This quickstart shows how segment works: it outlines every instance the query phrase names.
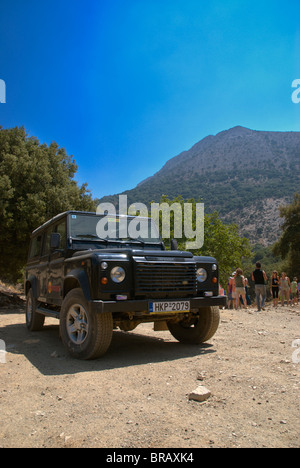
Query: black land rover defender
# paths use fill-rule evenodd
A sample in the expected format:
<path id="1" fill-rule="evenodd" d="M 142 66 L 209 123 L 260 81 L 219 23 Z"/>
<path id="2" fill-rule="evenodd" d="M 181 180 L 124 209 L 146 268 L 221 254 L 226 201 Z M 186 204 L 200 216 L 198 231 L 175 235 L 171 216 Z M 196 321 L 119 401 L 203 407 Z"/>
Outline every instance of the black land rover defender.
<path id="1" fill-rule="evenodd" d="M 199 344 L 208 340 L 215 334 L 220 321 L 219 307 L 226 304 L 226 297 L 219 296 L 218 265 L 215 259 L 210 257 L 195 257 L 190 253 L 176 250 L 177 243 L 173 242 L 173 250 L 167 251 L 156 227 L 150 218 L 139 218 L 147 227 L 148 236 L 121 237 L 121 223 L 127 234 L 131 232 L 130 223 L 136 222 L 137 218 L 117 216 L 106 217 L 105 223 L 111 224 L 108 237 L 99 237 L 97 227 L 104 217 L 93 213 L 69 211 L 55 217 L 34 231 L 31 240 L 25 276 L 26 308 L 26 325 L 30 331 L 37 331 L 43 327 L 45 316 L 58 318 L 60 322 L 60 334 L 64 344 L 73 357 L 84 359 L 94 359 L 104 354 L 110 346 L 113 330 L 118 327 L 124 331 L 131 331 L 141 323 L 154 322 L 154 329 L 168 329 L 177 340 L 184 343 Z"/>

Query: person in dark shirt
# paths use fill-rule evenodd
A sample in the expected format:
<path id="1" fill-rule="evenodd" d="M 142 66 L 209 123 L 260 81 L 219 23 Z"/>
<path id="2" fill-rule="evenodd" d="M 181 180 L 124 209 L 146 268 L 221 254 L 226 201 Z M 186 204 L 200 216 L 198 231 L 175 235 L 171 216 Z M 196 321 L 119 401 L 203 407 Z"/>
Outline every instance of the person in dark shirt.
<path id="1" fill-rule="evenodd" d="M 266 290 L 267 276 L 265 272 L 261 270 L 261 266 L 260 262 L 256 262 L 256 269 L 252 274 L 252 279 L 255 283 L 256 302 L 257 306 L 258 312 L 265 309 L 264 308 L 266 299 Z"/>
<path id="2" fill-rule="evenodd" d="M 278 306 L 279 298 L 279 280 L 278 273 L 277 271 L 273 271 L 273 273 L 271 277 L 271 286 L 270 291 L 273 297 L 273 303 L 274 307 L 276 307 Z"/>

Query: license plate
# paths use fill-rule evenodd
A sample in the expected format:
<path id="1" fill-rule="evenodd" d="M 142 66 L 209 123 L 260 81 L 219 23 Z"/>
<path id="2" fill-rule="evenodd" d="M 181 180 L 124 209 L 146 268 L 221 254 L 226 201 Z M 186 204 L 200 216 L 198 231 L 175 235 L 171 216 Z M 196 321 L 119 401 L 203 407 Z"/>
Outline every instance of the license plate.
<path id="1" fill-rule="evenodd" d="M 150 302 L 149 305 L 149 313 L 152 314 L 170 312 L 176 313 L 177 312 L 190 312 L 190 301 L 163 301 L 159 302 Z"/>

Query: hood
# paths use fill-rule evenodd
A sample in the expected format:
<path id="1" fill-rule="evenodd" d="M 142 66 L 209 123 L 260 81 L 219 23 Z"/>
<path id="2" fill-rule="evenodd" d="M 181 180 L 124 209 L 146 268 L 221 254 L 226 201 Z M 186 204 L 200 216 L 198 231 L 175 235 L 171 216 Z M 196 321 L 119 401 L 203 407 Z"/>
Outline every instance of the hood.
<path id="1" fill-rule="evenodd" d="M 190 260 L 194 258 L 192 253 L 183 251 L 173 251 L 155 250 L 133 249 L 128 248 L 124 249 L 115 249 L 106 249 L 88 250 L 78 251 L 73 254 L 72 258 L 80 256 L 96 256 L 100 259 L 114 259 L 127 257 L 128 258 L 142 258 L 151 261 L 183 261 L 186 259 Z"/>

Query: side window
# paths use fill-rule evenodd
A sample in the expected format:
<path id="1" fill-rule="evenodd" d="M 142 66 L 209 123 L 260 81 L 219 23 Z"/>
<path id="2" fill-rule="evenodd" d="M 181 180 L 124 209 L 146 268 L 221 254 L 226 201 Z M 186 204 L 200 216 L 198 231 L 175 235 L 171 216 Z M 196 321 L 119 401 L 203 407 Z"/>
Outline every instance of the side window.
<path id="1" fill-rule="evenodd" d="M 53 229 L 53 226 L 46 231 L 45 236 L 44 244 L 42 254 L 43 256 L 48 255 L 49 255 L 50 251 L 50 239 L 51 233 Z"/>
<path id="2" fill-rule="evenodd" d="M 38 235 L 32 239 L 31 244 L 29 255 L 30 260 L 32 258 L 34 258 L 40 256 L 42 243 L 42 234 L 41 234 L 39 235 Z"/>
<path id="3" fill-rule="evenodd" d="M 64 249 L 66 245 L 66 226 L 65 221 L 64 221 L 59 224 L 54 226 L 49 227 L 45 234 L 45 239 L 42 254 L 44 256 L 48 255 L 51 253 L 50 248 L 50 238 L 52 233 L 59 233 L 61 237 L 61 241 L 60 244 L 59 249 Z"/>
<path id="4" fill-rule="evenodd" d="M 61 249 L 65 249 L 66 247 L 66 222 L 64 219 L 64 221 L 57 225 L 55 231 L 55 232 L 59 233 L 61 237 L 60 246 Z"/>

